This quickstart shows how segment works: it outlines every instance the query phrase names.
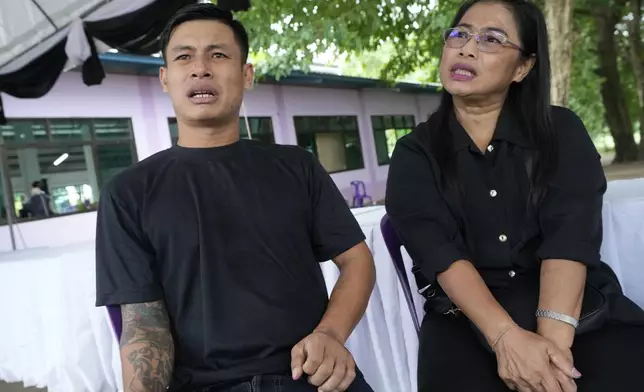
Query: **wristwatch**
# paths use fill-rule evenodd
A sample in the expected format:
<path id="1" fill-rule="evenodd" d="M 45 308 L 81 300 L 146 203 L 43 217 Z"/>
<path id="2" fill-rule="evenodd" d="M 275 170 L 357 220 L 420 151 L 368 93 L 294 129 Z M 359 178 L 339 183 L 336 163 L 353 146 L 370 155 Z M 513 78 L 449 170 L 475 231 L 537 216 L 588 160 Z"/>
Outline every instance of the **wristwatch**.
<path id="1" fill-rule="evenodd" d="M 538 309 L 535 314 L 537 318 L 538 317 L 548 318 L 560 321 L 572 325 L 575 329 L 579 325 L 579 321 L 572 317 L 562 313 L 546 310 Z"/>

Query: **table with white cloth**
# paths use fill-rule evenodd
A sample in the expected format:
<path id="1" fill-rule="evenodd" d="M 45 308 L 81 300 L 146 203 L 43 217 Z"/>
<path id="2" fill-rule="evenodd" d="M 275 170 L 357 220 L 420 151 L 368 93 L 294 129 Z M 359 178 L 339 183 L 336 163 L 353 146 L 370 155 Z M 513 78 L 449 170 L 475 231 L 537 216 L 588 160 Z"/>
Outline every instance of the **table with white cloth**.
<path id="1" fill-rule="evenodd" d="M 630 180 L 618 180 L 609 182 L 608 189 L 604 197 L 603 214 L 603 242 L 601 252 L 602 260 L 610 265 L 616 274 L 623 288 L 625 295 L 644 309 L 644 179 L 632 179 Z"/>
<path id="2" fill-rule="evenodd" d="M 26 250 L 0 255 L 0 296 L 2 303 L 0 314 L 0 380 L 11 382 L 23 381 L 27 386 L 47 386 L 50 392 L 109 392 L 122 391 L 118 347 L 106 309 L 95 307 L 95 272 L 93 243 L 86 243 L 70 247 Z M 415 392 L 418 340 L 404 296 L 379 228 L 380 220 L 385 212 L 383 207 L 368 207 L 352 210 L 366 236 L 366 240 L 373 253 L 377 271 L 377 282 L 365 315 L 348 341 L 347 346 L 375 392 Z M 604 243 L 602 254 L 605 261 L 612 266 L 624 287 L 625 293 L 640 305 L 644 305 L 644 281 L 644 180 L 610 183 L 604 207 Z M 331 262 L 321 264 L 327 287 L 331 291 L 339 275 L 337 267 Z M 422 317 L 422 305 L 419 294 L 414 293 L 418 314 Z M 411 266 L 410 258 L 403 251 L 408 272 Z M 416 288 L 411 278 L 411 287 Z"/>
<path id="3" fill-rule="evenodd" d="M 94 246 L 91 242 L 69 247 L 25 250 L 0 255 L 0 296 L 2 303 L 0 314 L 0 379 L 9 382 L 23 381 L 27 386 L 48 387 L 48 392 L 122 392 L 118 346 L 106 309 L 95 307 L 95 281 Z M 376 392 L 413 391 L 417 345 L 417 337 L 395 273 L 380 234 L 379 223 L 384 211 L 382 207 L 367 207 L 353 211 L 364 232 L 377 264 L 377 283 L 365 315 L 348 341 L 347 346 L 354 356 L 358 365 Z M 339 275 L 337 267 L 331 261 L 321 264 L 328 290 L 332 289 Z"/>

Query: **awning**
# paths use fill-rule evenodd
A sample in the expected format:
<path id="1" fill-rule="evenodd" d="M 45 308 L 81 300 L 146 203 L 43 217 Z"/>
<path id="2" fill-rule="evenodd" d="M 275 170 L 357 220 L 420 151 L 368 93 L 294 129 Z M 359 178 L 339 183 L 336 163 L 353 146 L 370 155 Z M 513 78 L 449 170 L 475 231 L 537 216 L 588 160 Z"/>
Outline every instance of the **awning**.
<path id="1" fill-rule="evenodd" d="M 159 36 L 171 16 L 183 6 L 202 1 L 196 0 L 0 0 L 0 91 L 18 98 L 39 98 L 48 93 L 62 72 L 82 66 L 82 78 L 84 83 L 89 86 L 101 83 L 105 76 L 98 54 L 111 48 L 120 52 L 144 55 L 150 55 L 159 51 Z M 220 6 L 233 10 L 248 9 L 249 0 L 220 0 Z M 6 123 L 0 95 L 0 124 Z"/>

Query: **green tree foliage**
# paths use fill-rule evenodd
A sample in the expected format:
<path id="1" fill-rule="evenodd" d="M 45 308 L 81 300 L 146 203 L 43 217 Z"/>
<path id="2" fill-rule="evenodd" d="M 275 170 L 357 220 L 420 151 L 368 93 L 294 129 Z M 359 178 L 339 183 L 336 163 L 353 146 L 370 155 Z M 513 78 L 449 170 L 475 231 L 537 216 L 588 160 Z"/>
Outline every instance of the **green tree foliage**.
<path id="1" fill-rule="evenodd" d="M 570 99 L 570 106 L 583 120 L 591 135 L 596 137 L 606 133 L 604 108 L 600 91 L 601 79 L 598 75 L 597 71 L 599 67 L 596 48 L 595 25 L 591 16 L 578 15 L 574 17 L 575 29 L 575 43 L 573 47 L 572 80 Z"/>
<path id="2" fill-rule="evenodd" d="M 322 54 L 347 75 L 377 78 L 391 81 L 400 80 L 438 83 L 438 65 L 443 45 L 442 33 L 450 24 L 462 0 L 272 0 L 268 1 L 254 1 L 251 11 L 236 14 L 248 29 L 251 37 L 251 49 L 260 74 L 269 73 L 278 77 L 296 68 L 306 71 L 316 56 Z M 598 75 L 597 31 L 594 10 L 615 7 L 627 18 L 628 8 L 624 6 L 627 0 L 575 0 L 574 27 L 575 36 L 570 101 L 571 108 L 579 113 L 594 136 L 607 132 L 605 113 L 600 90 L 601 79 Z M 627 27 L 617 25 L 616 31 L 620 53 L 619 65 L 623 86 L 633 121 L 637 119 L 637 95 L 632 69 L 627 56 L 628 40 L 621 34 Z M 537 4 L 543 6 L 543 0 L 536 0 Z"/>
<path id="3" fill-rule="evenodd" d="M 394 80 L 436 63 L 436 58 L 442 46 L 441 31 L 448 26 L 460 0 L 440 0 L 435 7 L 436 0 L 330 0 L 313 2 L 309 0 L 254 1 L 252 10 L 236 15 L 246 26 L 252 39 L 252 49 L 259 60 L 267 60 L 259 70 L 280 76 L 295 67 L 306 70 L 316 54 L 324 53 L 335 54 L 346 54 L 350 57 L 371 53 L 375 56 L 384 55 L 379 51 L 389 45 L 392 49 L 386 62 L 375 62 L 381 67 L 379 77 L 386 80 Z"/>

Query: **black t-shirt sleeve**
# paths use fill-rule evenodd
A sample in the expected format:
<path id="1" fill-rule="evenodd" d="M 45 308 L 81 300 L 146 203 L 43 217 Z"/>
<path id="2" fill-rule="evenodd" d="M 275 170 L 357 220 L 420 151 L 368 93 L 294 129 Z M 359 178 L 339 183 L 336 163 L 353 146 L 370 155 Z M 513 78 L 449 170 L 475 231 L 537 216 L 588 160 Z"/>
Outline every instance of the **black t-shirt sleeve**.
<path id="1" fill-rule="evenodd" d="M 162 291 L 153 271 L 154 257 L 154 252 L 142 232 L 135 209 L 136 201 L 121 202 L 108 187 L 102 192 L 98 210 L 96 240 L 96 306 L 151 302 L 163 299 Z"/>
<path id="2" fill-rule="evenodd" d="M 322 262 L 332 259 L 365 240 L 365 236 L 350 209 L 347 203 L 331 177 L 316 158 L 312 156 L 311 173 L 309 181 L 313 219 L 312 224 L 312 238 L 314 251 L 318 261 Z"/>
<path id="3" fill-rule="evenodd" d="M 537 254 L 540 259 L 561 259 L 577 261 L 590 266 L 598 266 L 600 262 L 600 251 L 602 240 L 602 214 L 603 198 L 607 185 L 600 157 L 581 119 L 569 109 L 555 108 L 553 119 L 559 138 L 559 159 L 556 171 L 539 210 L 539 221 L 544 240 Z"/>
<path id="4" fill-rule="evenodd" d="M 391 158 L 386 189 L 386 210 L 392 225 L 400 237 L 403 244 L 416 265 L 420 267 L 426 277 L 433 282 L 438 274 L 447 270 L 452 263 L 461 260 L 471 260 L 466 244 L 461 234 L 456 221 L 443 198 L 439 190 L 429 157 L 413 133 L 402 138 L 398 141 Z"/>

